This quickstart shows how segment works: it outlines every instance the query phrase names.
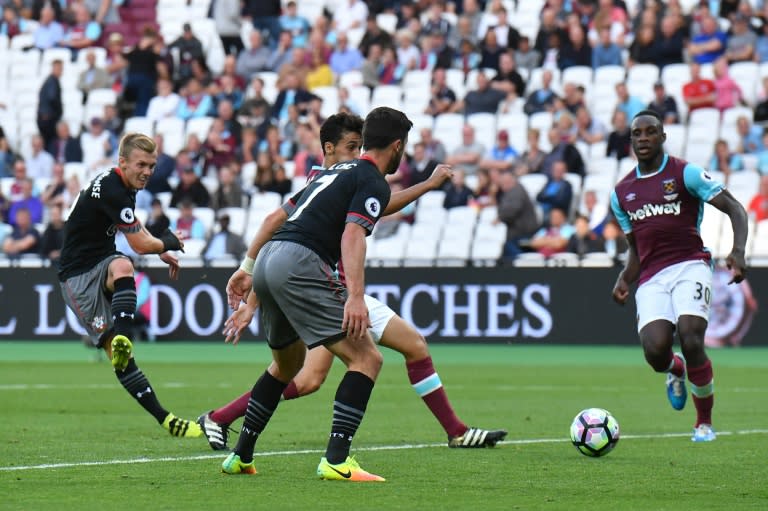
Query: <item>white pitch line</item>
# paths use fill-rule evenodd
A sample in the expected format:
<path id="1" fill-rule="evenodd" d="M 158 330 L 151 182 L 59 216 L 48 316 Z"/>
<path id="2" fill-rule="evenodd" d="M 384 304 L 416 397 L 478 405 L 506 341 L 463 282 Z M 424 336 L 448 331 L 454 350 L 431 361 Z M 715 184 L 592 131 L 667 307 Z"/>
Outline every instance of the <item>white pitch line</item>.
<path id="1" fill-rule="evenodd" d="M 120 460 L 62 463 L 18 466 L 0 467 L 0 472 L 22 471 L 27 470 L 50 469 L 96 466 L 137 464 L 163 462 L 173 462 L 215 459 L 223 459 L 224 453 L 174 457 L 146 458 L 147 457 Z M 365 447 L 355 448 L 355 451 L 367 452 L 397 450 L 404 450 L 445 447 L 446 443 L 432 443 L 428 444 L 409 444 Z M 544 438 L 540 439 L 519 439 L 503 441 L 498 445 L 516 445 L 562 443 L 571 441 L 566 438 Z M 321 454 L 326 451 L 320 449 L 306 449 L 301 450 L 262 452 L 255 452 L 253 457 L 287 456 L 310 454 Z M 620 436 L 622 440 L 632 440 L 665 438 L 688 437 L 692 433 L 665 433 L 661 434 L 629 435 Z M 747 430 L 727 431 L 717 432 L 718 436 L 768 434 L 768 429 L 751 429 Z"/>

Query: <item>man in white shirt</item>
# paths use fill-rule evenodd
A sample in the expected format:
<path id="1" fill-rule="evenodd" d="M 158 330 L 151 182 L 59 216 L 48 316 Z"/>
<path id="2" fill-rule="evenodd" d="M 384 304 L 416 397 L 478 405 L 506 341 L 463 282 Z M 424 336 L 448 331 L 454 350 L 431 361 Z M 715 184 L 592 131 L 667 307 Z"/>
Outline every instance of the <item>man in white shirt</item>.
<path id="1" fill-rule="evenodd" d="M 157 95 L 150 100 L 146 116 L 151 121 L 156 122 L 164 118 L 176 116 L 176 112 L 180 99 L 179 95 L 173 92 L 173 87 L 171 82 L 166 79 L 159 79 L 157 85 Z"/>
<path id="2" fill-rule="evenodd" d="M 34 135 L 31 139 L 31 153 L 29 157 L 25 159 L 27 170 L 27 176 L 30 178 L 50 178 L 52 175 L 52 171 L 54 163 L 54 159 L 51 154 L 44 150 L 43 138 L 39 135 Z"/>
<path id="3" fill-rule="evenodd" d="M 95 173 L 106 170 L 112 161 L 111 157 L 114 150 L 111 140 L 111 136 L 109 131 L 105 129 L 102 119 L 98 118 L 93 118 L 90 122 L 89 130 L 81 134 L 80 138 L 80 142 L 83 155 L 83 162 L 86 166 L 89 172 L 89 177 L 95 175 Z"/>
<path id="4" fill-rule="evenodd" d="M 348 0 L 347 6 L 339 5 L 334 14 L 333 19 L 334 27 L 337 34 L 346 32 L 351 29 L 364 27 L 369 13 L 367 5 L 361 0 Z"/>

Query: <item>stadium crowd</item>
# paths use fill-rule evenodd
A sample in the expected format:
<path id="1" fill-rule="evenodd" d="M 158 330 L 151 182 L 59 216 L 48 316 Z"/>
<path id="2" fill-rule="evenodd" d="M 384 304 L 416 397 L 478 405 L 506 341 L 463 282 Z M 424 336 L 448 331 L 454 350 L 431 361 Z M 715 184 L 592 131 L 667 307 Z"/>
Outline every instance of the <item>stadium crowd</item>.
<path id="1" fill-rule="evenodd" d="M 114 163 L 119 139 L 127 130 L 152 134 L 162 150 L 151 182 L 137 195 L 137 213 L 152 233 L 170 227 L 183 233 L 188 253 L 207 262 L 240 257 L 261 219 L 302 183 L 310 168 L 323 162 L 318 132 L 324 118 L 340 109 L 364 116 L 373 107 L 385 104 L 403 110 L 414 122 L 407 155 L 389 183 L 396 190 L 425 180 L 439 161 L 455 166 L 453 182 L 377 226 L 372 243 L 396 249 L 397 259 L 408 259 L 408 239 L 467 221 L 469 229 L 446 229 L 422 263 L 435 264 L 439 257 L 512 262 L 521 254 L 575 254 L 576 261 L 593 251 L 615 261 L 627 248 L 622 232 L 609 214 L 608 197 L 614 182 L 633 166 L 628 127 L 636 112 L 649 107 L 666 119 L 669 150 L 720 174 L 757 223 L 768 218 L 768 115 L 768 31 L 768 2 L 740 0 L 701 1 L 615 0 L 422 1 L 376 0 L 293 1 L 259 0 L 202 2 L 84 0 L 67 2 L 5 0 L 0 28 L 0 74 L 7 85 L 0 112 L 0 252 L 12 260 L 30 254 L 55 261 L 61 244 L 63 220 L 85 182 Z M 209 18 L 178 22 L 181 11 L 194 8 Z M 430 246 L 420 237 L 420 251 Z"/>

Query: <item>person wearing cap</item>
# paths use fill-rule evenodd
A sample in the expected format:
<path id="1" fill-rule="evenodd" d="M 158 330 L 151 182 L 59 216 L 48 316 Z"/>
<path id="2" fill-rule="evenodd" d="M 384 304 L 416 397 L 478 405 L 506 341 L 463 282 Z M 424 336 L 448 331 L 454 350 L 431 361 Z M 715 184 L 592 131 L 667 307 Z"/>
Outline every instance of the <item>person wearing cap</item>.
<path id="1" fill-rule="evenodd" d="M 202 43 L 195 36 L 189 23 L 184 23 L 182 34 L 168 46 L 170 51 L 177 50 L 179 55 L 175 79 L 181 83 L 192 76 L 192 61 L 199 58 L 205 58 Z"/>
<path id="2" fill-rule="evenodd" d="M 502 129 L 497 132 L 497 142 L 488 152 L 486 156 L 480 163 L 479 167 L 482 169 L 504 171 L 512 169 L 518 156 L 518 151 L 509 144 L 509 135 L 507 130 Z"/>
<path id="3" fill-rule="evenodd" d="M 654 95 L 654 99 L 648 104 L 647 108 L 659 114 L 665 124 L 673 124 L 678 123 L 680 119 L 676 101 L 672 96 L 666 94 L 664 84 L 659 81 L 653 85 Z"/>
<path id="4" fill-rule="evenodd" d="M 727 41 L 725 55 L 729 63 L 750 61 L 754 58 L 757 41 L 757 35 L 750 29 L 748 17 L 741 13 L 737 13 L 732 17 L 731 33 Z"/>

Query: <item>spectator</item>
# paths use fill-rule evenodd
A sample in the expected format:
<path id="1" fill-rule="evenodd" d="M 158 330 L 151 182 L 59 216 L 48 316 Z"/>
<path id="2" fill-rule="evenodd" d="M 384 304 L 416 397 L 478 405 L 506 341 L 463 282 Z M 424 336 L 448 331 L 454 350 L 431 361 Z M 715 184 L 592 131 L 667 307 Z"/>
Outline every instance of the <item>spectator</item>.
<path id="1" fill-rule="evenodd" d="M 760 177 L 758 193 L 751 199 L 748 208 L 748 212 L 751 218 L 756 222 L 760 222 L 768 219 L 768 175 L 764 175 Z"/>
<path id="2" fill-rule="evenodd" d="M 503 92 L 509 96 L 516 98 L 520 98 L 524 97 L 526 86 L 525 82 L 520 74 L 516 69 L 516 64 L 513 54 L 509 51 L 500 55 L 499 62 L 499 70 L 495 76 L 491 79 L 491 87 L 495 89 Z"/>
<path id="3" fill-rule="evenodd" d="M 33 36 L 35 49 L 43 50 L 55 47 L 64 39 L 65 33 L 64 27 L 56 19 L 54 10 L 47 2 L 40 12 L 39 26 L 34 30 Z M 6 13 L 14 13 L 15 11 L 11 8 L 6 7 L 4 10 L 4 18 Z M 12 33 L 8 33 L 9 37 L 13 37 Z"/>
<path id="4" fill-rule="evenodd" d="M 105 104 L 103 108 L 103 115 L 102 120 L 105 130 L 107 130 L 115 143 L 117 143 L 123 132 L 123 119 L 119 116 L 115 105 L 111 104 Z"/>
<path id="5" fill-rule="evenodd" d="M 432 130 L 428 128 L 422 128 L 420 131 L 421 141 L 424 145 L 425 151 L 425 157 L 429 159 L 434 160 L 439 163 L 446 161 L 447 153 L 445 147 L 441 141 L 433 137 Z"/>
<path id="6" fill-rule="evenodd" d="M 467 206 L 474 197 L 473 191 L 466 185 L 465 178 L 465 174 L 461 167 L 453 168 L 453 175 L 450 183 L 445 189 L 445 195 L 443 205 L 444 209 L 449 209 L 462 206 Z"/>
<path id="7" fill-rule="evenodd" d="M 80 139 L 80 143 L 83 156 L 82 161 L 90 172 L 98 171 L 102 167 L 107 166 L 113 160 L 112 155 L 116 152 L 117 146 L 116 141 L 113 141 L 110 133 L 104 129 L 103 121 L 99 118 L 94 117 L 90 122 L 89 126 L 89 130 L 81 134 Z"/>
<path id="8" fill-rule="evenodd" d="M 211 196 L 211 207 L 215 210 L 230 207 L 242 207 L 245 196 L 241 185 L 231 165 L 224 165 L 219 169 L 218 174 L 219 185 L 217 189 Z"/>
<path id="9" fill-rule="evenodd" d="M 285 176 L 284 171 L 284 167 L 278 163 L 275 163 L 268 153 L 264 152 L 260 152 L 257 161 L 257 169 L 255 179 L 255 186 L 259 192 L 274 192 L 283 195 L 291 191 L 291 182 Z"/>
<path id="10" fill-rule="evenodd" d="M 255 30 L 249 34 L 250 48 L 240 52 L 237 57 L 236 70 L 238 75 L 243 76 L 246 80 L 251 81 L 259 72 L 272 70 L 272 56 L 270 51 L 263 43 L 262 33 Z"/>
<path id="11" fill-rule="evenodd" d="M 197 240 L 206 240 L 206 227 L 200 219 L 195 216 L 194 211 L 195 204 L 188 200 L 184 200 L 179 203 L 179 217 L 171 222 L 171 231 L 180 233 L 179 239 L 184 240 L 194 239 Z"/>
<path id="12" fill-rule="evenodd" d="M 757 36 L 754 31 L 750 28 L 748 18 L 743 14 L 739 13 L 733 16 L 731 28 L 732 34 L 727 38 L 725 56 L 729 63 L 751 61 L 755 59 L 755 49 L 757 42 Z"/>
<path id="13" fill-rule="evenodd" d="M 608 206 L 607 201 L 599 202 L 595 190 L 585 190 L 583 199 L 584 203 L 584 209 L 579 213 L 588 219 L 590 229 L 594 231 L 597 234 L 601 234 L 606 220 L 608 216 Z"/>
<path id="14" fill-rule="evenodd" d="M 410 186 L 426 181 L 431 175 L 438 163 L 438 162 L 427 157 L 424 143 L 421 141 L 414 144 L 413 149 L 413 154 L 410 160 L 410 166 L 411 170 L 410 181 Z"/>
<path id="15" fill-rule="evenodd" d="M 622 49 L 616 43 L 612 41 L 610 28 L 604 27 L 599 30 L 599 40 L 594 46 L 592 50 L 592 66 L 595 70 L 600 67 L 612 65 L 622 65 Z"/>
<path id="16" fill-rule="evenodd" d="M 180 96 L 173 91 L 173 85 L 170 80 L 160 78 L 157 82 L 157 94 L 149 102 L 146 113 L 146 117 L 152 122 L 156 122 L 166 118 L 175 117 L 180 104 Z"/>
<path id="17" fill-rule="evenodd" d="M 569 67 L 578 66 L 583 66 L 590 67 L 592 63 L 592 50 L 587 40 L 582 26 L 578 24 L 573 24 L 568 27 L 567 37 L 564 41 L 557 56 L 557 61 L 559 69 L 563 70 Z"/>
<path id="18" fill-rule="evenodd" d="M 55 138 L 57 123 L 61 120 L 63 115 L 62 92 L 60 80 L 63 73 L 63 62 L 57 58 L 51 64 L 51 72 L 44 82 L 39 90 L 37 114 L 37 124 L 39 131 L 43 138 L 46 146 Z"/>
<path id="19" fill-rule="evenodd" d="M 209 192 L 201 182 L 193 167 L 187 165 L 181 169 L 179 185 L 173 190 L 170 207 L 177 207 L 182 201 L 187 201 L 202 207 L 208 207 L 210 200 Z M 177 162 L 182 161 L 181 154 L 177 158 Z"/>
<path id="20" fill-rule="evenodd" d="M 241 27 L 242 19 L 240 9 L 242 3 L 238 0 L 212 0 L 210 15 L 214 22 L 216 27 L 216 32 L 220 37 L 224 51 L 228 55 L 238 55 L 244 48 L 241 36 Z M 256 33 L 260 33 L 259 30 L 252 30 Z"/>
<path id="21" fill-rule="evenodd" d="M 456 103 L 452 110 L 456 112 L 463 112 L 466 117 L 475 113 L 489 113 L 496 114 L 499 108 L 499 104 L 507 97 L 506 93 L 491 87 L 490 82 L 483 71 L 477 73 L 477 88 L 469 91 L 465 96 L 463 100 Z"/>
<path id="22" fill-rule="evenodd" d="M 715 142 L 714 151 L 708 169 L 722 172 L 725 176 L 726 183 L 732 172 L 737 172 L 744 169 L 743 163 L 740 155 L 736 153 L 732 153 L 729 148 L 727 141 L 720 139 Z"/>
<path id="23" fill-rule="evenodd" d="M 49 209 L 49 220 L 45 230 L 39 242 L 39 252 L 41 257 L 50 261 L 55 264 L 59 258 L 64 239 L 64 223 L 62 209 L 59 204 Z"/>
<path id="24" fill-rule="evenodd" d="M 700 77 L 701 69 L 700 64 L 696 62 L 691 62 L 690 67 L 691 81 L 687 83 L 683 86 L 683 98 L 688 108 L 689 113 L 698 108 L 710 108 L 715 106 L 716 96 L 716 90 L 715 83 L 711 80 Z"/>
<path id="25" fill-rule="evenodd" d="M 654 99 L 648 104 L 647 108 L 657 113 L 663 120 L 664 124 L 675 124 L 680 122 L 680 120 L 676 100 L 671 96 L 666 94 L 664 85 L 661 81 L 654 83 Z"/>
<path id="26" fill-rule="evenodd" d="M 368 54 L 363 63 L 361 68 L 362 84 L 367 87 L 372 91 L 381 83 L 380 78 L 381 78 L 380 73 L 383 68 L 382 55 L 382 49 L 379 45 L 375 44 L 369 47 Z"/>
<path id="27" fill-rule="evenodd" d="M 311 27 L 307 19 L 297 14 L 297 6 L 295 1 L 291 0 L 285 5 L 284 13 L 279 18 L 281 30 L 290 32 L 292 36 L 292 46 L 296 48 L 303 48 L 307 46 L 308 38 Z"/>
<path id="28" fill-rule="evenodd" d="M 277 43 L 280 32 L 280 27 L 279 18 L 281 11 L 281 4 L 280 0 L 244 0 L 242 12 L 244 18 L 252 23 L 255 30 L 261 32 L 267 37 L 267 45 L 274 48 Z"/>
<path id="29" fill-rule="evenodd" d="M 93 20 L 91 14 L 85 6 L 81 3 L 72 3 L 69 7 L 73 14 L 74 18 L 74 24 L 69 27 L 59 45 L 70 48 L 73 54 L 73 59 L 76 58 L 78 51 L 84 48 L 96 46 L 98 41 L 101 36 L 101 27 L 99 23 Z"/>
<path id="30" fill-rule="evenodd" d="M 475 141 L 475 130 L 471 125 L 465 124 L 462 129 L 462 144 L 454 149 L 451 154 L 445 161 L 448 165 L 458 165 L 462 167 L 467 175 L 475 175 L 481 160 L 486 151 L 483 145 Z"/>
<path id="31" fill-rule="evenodd" d="M 484 68 L 499 69 L 499 59 L 501 55 L 506 50 L 499 44 L 495 31 L 489 29 L 484 36 L 480 46 L 480 50 L 481 59 L 478 68 L 482 69 Z"/>
<path id="32" fill-rule="evenodd" d="M 203 174 L 217 173 L 219 169 L 233 162 L 235 158 L 235 150 L 237 146 L 236 140 L 229 130 L 225 128 L 223 120 L 217 117 L 213 122 L 202 148 L 204 155 Z"/>
<path id="33" fill-rule="evenodd" d="M 44 150 L 44 142 L 42 136 L 36 134 L 31 137 L 31 152 L 29 157 L 25 159 L 27 170 L 27 175 L 31 178 L 47 178 L 51 176 L 54 164 L 54 160 L 50 153 Z"/>
<path id="34" fill-rule="evenodd" d="M 456 101 L 456 96 L 453 90 L 447 85 L 446 78 L 446 70 L 442 68 L 435 68 L 432 73 L 431 96 L 427 107 L 425 113 L 431 115 L 436 116 L 451 110 Z"/>
<path id="35" fill-rule="evenodd" d="M 447 34 L 452 30 L 452 24 L 443 16 L 445 10 L 442 2 L 432 2 L 426 10 L 427 12 L 422 15 L 427 17 L 423 24 L 421 32 L 422 36 L 427 36 L 433 33 L 440 32 Z"/>
<path id="36" fill-rule="evenodd" d="M 546 184 L 537 195 L 536 199 L 543 212 L 545 221 L 547 221 L 550 213 L 553 209 L 560 209 L 566 213 L 570 211 L 573 195 L 573 190 L 569 181 L 565 178 L 567 171 L 567 167 L 563 161 L 555 161 L 552 166 L 552 171 Z"/>
<path id="37" fill-rule="evenodd" d="M 349 48 L 347 34 L 340 33 L 337 37 L 336 46 L 330 57 L 330 66 L 334 74 L 339 77 L 348 71 L 359 70 L 362 68 L 364 61 L 363 55 L 357 48 Z"/>
<path id="38" fill-rule="evenodd" d="M 626 83 L 622 82 L 618 82 L 615 87 L 618 101 L 617 108 L 625 113 L 627 119 L 633 119 L 635 115 L 645 108 L 645 103 L 639 98 L 635 96 L 630 96 L 628 90 Z"/>
<path id="39" fill-rule="evenodd" d="M 760 126 L 751 124 L 749 120 L 746 116 L 738 116 L 736 126 L 739 137 L 739 142 L 737 152 L 741 154 L 756 154 L 764 149 L 762 139 L 764 129 Z"/>
<path id="40" fill-rule="evenodd" d="M 145 116 L 150 101 L 154 95 L 158 76 L 158 70 L 161 60 L 155 49 L 158 36 L 154 29 L 149 28 L 144 30 L 140 39 L 136 46 L 124 55 L 127 66 L 123 95 L 123 99 L 134 103 L 133 116 Z"/>
<path id="41" fill-rule="evenodd" d="M 693 61 L 698 64 L 705 64 L 712 63 L 718 58 L 724 54 L 727 41 L 727 35 L 719 30 L 717 19 L 710 15 L 704 15 L 700 21 L 701 31 L 699 34 L 693 36 L 688 46 L 687 50 Z"/>
<path id="42" fill-rule="evenodd" d="M 220 228 L 219 231 L 211 235 L 202 251 L 202 255 L 205 262 L 209 264 L 212 260 L 226 256 L 230 256 L 237 260 L 241 259 L 247 248 L 241 236 L 233 233 L 229 230 L 230 218 L 228 214 L 220 214 L 218 220 Z"/>
<path id="43" fill-rule="evenodd" d="M 554 8 L 548 6 L 542 9 L 540 24 L 534 45 L 534 48 L 544 57 L 552 48 L 552 43 L 556 40 L 562 41 L 567 36 L 557 18 L 558 14 Z"/>
<path id="44" fill-rule="evenodd" d="M 507 130 L 502 129 L 497 132 L 497 143 L 493 146 L 479 165 L 482 169 L 501 171 L 513 170 L 518 153 L 509 143 L 509 135 Z"/>
<path id="45" fill-rule="evenodd" d="M 156 198 L 151 200 L 151 209 L 145 226 L 150 233 L 154 236 L 160 235 L 168 229 L 170 228 L 170 221 L 163 210 L 162 202 Z"/>
<path id="46" fill-rule="evenodd" d="M 448 32 L 448 41 L 449 46 L 459 49 L 463 41 L 467 41 L 470 45 L 475 46 L 478 41 L 477 32 L 473 29 L 472 18 L 464 13 L 457 18 L 456 26 Z"/>
<path id="47" fill-rule="evenodd" d="M 657 57 L 656 53 L 657 47 L 655 40 L 656 38 L 656 31 L 654 25 L 642 25 L 639 29 L 635 38 L 629 48 L 629 65 L 640 64 L 655 64 Z"/>
<path id="48" fill-rule="evenodd" d="M 280 91 L 277 96 L 271 110 L 271 117 L 273 121 L 280 122 L 288 119 L 288 106 L 295 105 L 299 111 L 300 115 L 306 114 L 310 102 L 314 96 L 304 88 L 298 76 L 295 72 L 291 71 L 286 74 L 280 84 Z"/>
<path id="49" fill-rule="evenodd" d="M 507 228 L 507 235 L 502 257 L 506 261 L 513 261 L 521 251 L 520 242 L 530 237 L 537 229 L 539 224 L 536 215 L 535 209 L 530 197 L 524 187 L 520 184 L 517 176 L 511 172 L 502 172 L 499 180 L 500 196 L 498 204 L 498 221 L 503 222 Z"/>
<path id="50" fill-rule="evenodd" d="M 187 81 L 192 75 L 192 62 L 197 59 L 201 58 L 205 58 L 203 47 L 201 41 L 195 36 L 189 23 L 184 23 L 182 30 L 182 34 L 169 45 L 169 49 L 178 51 L 178 64 L 175 69 L 176 70 L 174 79 L 177 84 L 181 84 Z"/>
<path id="51" fill-rule="evenodd" d="M 19 15 L 16 6 L 8 5 L 6 7 L 0 8 L 2 11 L 2 21 L 0 21 L 0 34 L 7 35 L 9 40 L 20 34 L 29 32 L 34 27 L 31 27 L 26 18 L 29 13 L 22 11 L 23 17 Z"/>
<path id="52" fill-rule="evenodd" d="M 33 196 L 33 181 L 28 178 L 21 181 L 21 197 L 16 200 L 12 200 L 8 214 L 8 223 L 15 226 L 20 222 L 17 216 L 19 212 L 23 210 L 29 217 L 30 221 L 35 224 L 43 222 L 43 204 L 40 198 Z"/>
<path id="53" fill-rule="evenodd" d="M 673 64 L 682 63 L 685 40 L 682 32 L 679 28 L 675 17 L 671 15 L 665 15 L 661 22 L 661 28 L 656 43 L 656 65 L 662 70 L 666 65 Z"/>
<path id="54" fill-rule="evenodd" d="M 46 208 L 50 209 L 56 207 L 63 207 L 65 202 L 65 197 L 64 196 L 66 189 L 66 182 L 64 178 L 64 168 L 62 164 L 57 162 L 52 164 L 51 173 L 51 178 L 48 184 L 42 192 L 40 198 Z"/>
<path id="55" fill-rule="evenodd" d="M 489 171 L 481 168 L 478 172 L 477 177 L 477 183 L 473 191 L 474 199 L 470 202 L 470 206 L 481 209 L 489 206 L 493 206 L 497 205 L 499 192 L 498 183 L 501 172 L 495 171 Z M 493 177 L 491 177 L 491 172 L 493 172 Z"/>
<path id="56" fill-rule="evenodd" d="M 360 42 L 359 48 L 363 56 L 367 57 L 368 51 L 371 46 L 375 44 L 380 46 L 383 50 L 389 48 L 394 49 L 394 43 L 392 35 L 381 29 L 377 23 L 375 15 L 369 14 L 366 21 L 366 30 Z"/>
<path id="57" fill-rule="evenodd" d="M 117 93 L 122 93 L 124 88 L 128 63 L 127 59 L 125 58 L 123 45 L 124 41 L 122 34 L 118 32 L 113 32 L 109 37 L 106 44 L 107 56 L 106 54 L 105 70 L 109 75 L 113 90 Z"/>
<path id="58" fill-rule="evenodd" d="M 368 17 L 369 11 L 365 2 L 361 0 L 347 0 L 346 5 L 339 4 L 335 10 L 333 16 L 333 27 L 336 33 L 340 35 L 347 32 L 351 29 L 358 28 L 363 28 Z"/>
<path id="59" fill-rule="evenodd" d="M 614 260 L 618 262 L 625 257 L 628 249 L 628 243 L 625 236 L 621 230 L 618 223 L 614 218 L 605 223 L 603 231 L 603 235 L 605 250 Z"/>
<path id="60" fill-rule="evenodd" d="M 524 112 L 528 115 L 540 112 L 548 111 L 552 111 L 554 100 L 556 96 L 551 86 L 553 75 L 551 70 L 544 70 L 542 73 L 542 86 L 538 89 L 532 92 L 528 97 L 523 108 Z"/>
<path id="61" fill-rule="evenodd" d="M 543 227 L 536 232 L 531 239 L 531 247 L 543 255 L 548 257 L 556 253 L 563 252 L 566 248 L 568 241 L 575 232 L 575 228 L 567 222 L 567 214 L 564 210 L 557 208 L 550 210 L 548 226 Z"/>
<path id="62" fill-rule="evenodd" d="M 600 252 L 604 252 L 605 248 L 601 237 L 590 229 L 589 219 L 582 215 L 577 215 L 574 224 L 575 231 L 568 241 L 565 251 L 577 254 L 581 257 L 588 253 Z"/>
<path id="63" fill-rule="evenodd" d="M 70 211 L 75 202 L 79 196 L 82 186 L 77 174 L 73 174 L 66 179 L 66 189 L 62 195 L 63 209 L 65 211 Z"/>
<path id="64" fill-rule="evenodd" d="M 529 36 L 522 35 L 520 39 L 518 49 L 515 53 L 515 59 L 519 68 L 524 70 L 530 73 L 534 68 L 538 67 L 541 61 L 541 54 L 535 49 L 531 47 Z"/>
<path id="65" fill-rule="evenodd" d="M 55 161 L 61 163 L 82 162 L 83 155 L 79 140 L 70 136 L 69 126 L 66 121 L 59 121 L 56 125 L 56 135 L 47 145 L 47 151 L 53 156 Z"/>
<path id="66" fill-rule="evenodd" d="M 191 77 L 195 78 L 200 82 L 201 86 L 212 94 L 217 89 L 213 86 L 214 82 L 213 75 L 208 67 L 204 57 L 197 57 L 190 62 Z"/>
<path id="67" fill-rule="evenodd" d="M 14 162 L 13 169 L 13 180 L 9 188 L 9 198 L 11 202 L 16 202 L 22 200 L 24 196 L 23 191 L 26 181 L 30 179 L 27 173 L 26 162 L 22 159 L 18 159 Z"/>
<path id="68" fill-rule="evenodd" d="M 164 136 L 160 133 L 156 133 L 153 138 L 157 146 L 157 162 L 155 168 L 146 185 L 145 190 L 149 192 L 153 195 L 160 193 L 172 191 L 168 180 L 176 172 L 176 160 L 165 152 L 164 141 Z"/>
<path id="69" fill-rule="evenodd" d="M 188 80 L 185 87 L 183 88 L 176 112 L 176 116 L 185 121 L 194 118 L 207 117 L 213 110 L 213 101 L 210 95 L 206 93 L 201 84 L 197 79 L 193 77 Z"/>
<path id="70" fill-rule="evenodd" d="M 408 70 L 417 69 L 419 65 L 421 55 L 418 47 L 413 44 L 414 38 L 413 34 L 408 29 L 401 29 L 396 33 L 397 44 L 396 53 L 398 62 L 399 62 Z"/>
<path id="71" fill-rule="evenodd" d="M 29 210 L 23 207 L 17 209 L 16 214 L 16 222 L 10 235 L 3 240 L 3 252 L 10 258 L 17 258 L 26 254 L 39 254 L 39 249 L 40 235 L 34 227 Z"/>
<path id="72" fill-rule="evenodd" d="M 721 113 L 740 104 L 743 100 L 741 88 L 729 74 L 728 60 L 724 57 L 720 57 L 714 62 L 715 106 Z"/>
<path id="73" fill-rule="evenodd" d="M 585 165 L 580 153 L 573 143 L 568 140 L 567 134 L 563 134 L 556 128 L 551 128 L 548 133 L 548 138 L 552 147 L 549 153 L 544 157 L 541 167 L 541 171 L 549 176 L 556 161 L 564 161 L 566 166 L 567 172 L 579 174 L 582 178 L 585 174 Z"/>
<path id="74" fill-rule="evenodd" d="M 612 120 L 613 130 L 608 137 L 608 143 L 606 149 L 606 156 L 615 158 L 620 160 L 630 155 L 630 127 L 627 121 L 627 114 L 623 111 L 618 109 L 614 112 Z"/>
<path id="75" fill-rule="evenodd" d="M 312 67 L 306 77 L 306 85 L 308 90 L 311 91 L 319 87 L 328 87 L 334 85 L 334 76 L 330 66 L 326 61 L 320 48 L 313 47 L 311 50 L 312 60 Z"/>
<path id="76" fill-rule="evenodd" d="M 607 136 L 607 129 L 599 119 L 591 115 L 586 106 L 581 106 L 576 113 L 576 139 L 588 144 L 592 144 L 604 141 Z"/>
<path id="77" fill-rule="evenodd" d="M 110 77 L 106 70 L 96 66 L 96 53 L 92 50 L 86 51 L 86 61 L 87 65 L 86 69 L 81 72 L 78 79 L 77 88 L 84 93 L 84 100 L 87 100 L 88 93 L 95 89 L 111 88 L 111 82 Z"/>
<path id="78" fill-rule="evenodd" d="M 215 85 L 220 89 L 226 88 L 222 82 L 230 78 L 232 83 L 232 88 L 242 94 L 244 94 L 247 84 L 246 79 L 237 72 L 237 55 L 227 55 L 224 60 L 224 65 L 221 74 L 218 75 L 215 80 Z"/>
<path id="79" fill-rule="evenodd" d="M 539 148 L 540 131 L 535 128 L 529 128 L 527 132 L 527 148 L 518 159 L 515 166 L 515 174 L 520 175 L 531 173 L 537 173 L 542 172 L 542 165 L 547 155 Z"/>
<path id="80" fill-rule="evenodd" d="M 478 69 L 481 61 L 481 57 L 475 45 L 467 39 L 463 39 L 459 44 L 457 53 L 453 61 L 453 68 L 461 70 L 466 78 L 471 70 Z"/>
<path id="81" fill-rule="evenodd" d="M 12 150 L 3 130 L 0 126 L 0 178 L 12 176 L 12 167 L 15 160 L 16 156 Z"/>

